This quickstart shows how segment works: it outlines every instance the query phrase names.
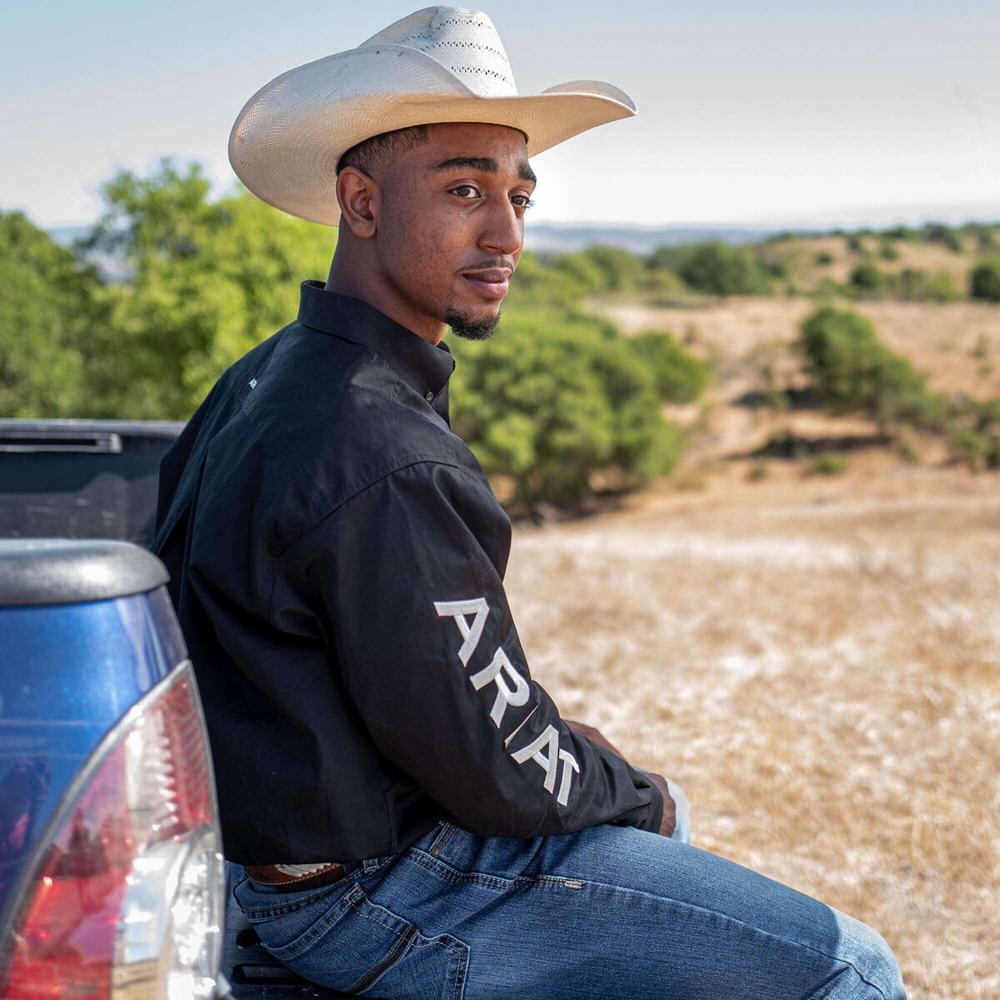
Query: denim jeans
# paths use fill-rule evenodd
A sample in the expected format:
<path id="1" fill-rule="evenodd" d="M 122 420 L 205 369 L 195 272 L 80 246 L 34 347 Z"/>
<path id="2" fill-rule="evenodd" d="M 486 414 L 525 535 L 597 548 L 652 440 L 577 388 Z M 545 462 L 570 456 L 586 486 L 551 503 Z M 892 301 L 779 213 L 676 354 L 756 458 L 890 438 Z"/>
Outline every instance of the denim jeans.
<path id="1" fill-rule="evenodd" d="M 350 864 L 339 882 L 310 890 L 282 893 L 242 876 L 233 887 L 234 896 L 267 950 L 302 977 L 349 993 L 398 1000 L 513 1000 L 863 1000 L 902 1000 L 905 996 L 897 965 L 886 943 L 875 931 L 813 899 L 722 858 L 679 841 L 632 828 L 601 825 L 570 835 L 530 839 L 482 838 L 443 820 L 413 847 L 399 854 Z"/>

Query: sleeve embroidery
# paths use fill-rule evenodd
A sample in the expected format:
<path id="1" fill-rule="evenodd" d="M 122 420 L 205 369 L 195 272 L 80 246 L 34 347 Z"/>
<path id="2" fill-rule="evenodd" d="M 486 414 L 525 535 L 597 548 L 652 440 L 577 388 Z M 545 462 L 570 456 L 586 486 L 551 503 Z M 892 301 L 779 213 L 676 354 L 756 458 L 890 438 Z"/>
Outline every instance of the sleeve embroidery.
<path id="1" fill-rule="evenodd" d="M 531 760 L 545 772 L 543 787 L 550 794 L 555 795 L 559 804 L 565 806 L 568 802 L 573 774 L 580 772 L 578 761 L 571 753 L 559 747 L 559 732 L 550 723 L 538 736 L 521 748 L 510 751 L 510 756 L 519 766 Z M 503 649 L 498 646 L 489 665 L 468 677 L 474 690 L 479 691 L 491 682 L 496 686 L 496 694 L 489 718 L 499 730 L 508 706 L 521 707 L 527 703 L 530 693 L 529 683 L 516 669 Z M 457 655 L 466 668 L 480 641 L 489 613 L 489 606 L 484 598 L 447 602 L 433 602 L 438 617 L 452 617 L 463 641 Z M 505 748 L 515 733 L 524 725 L 524 719 L 505 741 Z M 555 788 L 561 762 L 562 770 L 558 793 Z M 471 626 L 467 618 L 474 615 Z"/>

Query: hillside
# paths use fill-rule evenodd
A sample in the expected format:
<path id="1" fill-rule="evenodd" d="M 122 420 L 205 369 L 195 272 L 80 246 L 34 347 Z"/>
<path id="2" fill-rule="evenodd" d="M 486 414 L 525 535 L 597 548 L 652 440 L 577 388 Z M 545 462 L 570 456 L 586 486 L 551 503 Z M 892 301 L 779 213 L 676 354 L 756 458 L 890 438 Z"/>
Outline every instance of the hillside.
<path id="1" fill-rule="evenodd" d="M 836 451 L 837 439 L 847 439 L 848 450 L 886 448 L 875 440 L 878 429 L 872 421 L 855 416 L 833 418 L 815 409 L 785 411 L 765 405 L 768 391 L 799 388 L 804 384 L 801 360 L 791 348 L 802 320 L 815 309 L 815 301 L 801 298 L 738 297 L 690 306 L 664 306 L 622 302 L 593 302 L 592 308 L 615 321 L 626 334 L 652 329 L 671 331 L 694 353 L 712 362 L 714 377 L 705 398 L 692 406 L 668 408 L 671 418 L 696 432 L 687 466 L 704 469 L 723 460 L 750 462 L 752 453 L 786 431 L 816 443 L 816 448 Z M 1000 305 L 975 302 L 937 304 L 879 301 L 841 302 L 871 319 L 883 341 L 928 376 L 930 389 L 979 398 L 1000 396 Z M 917 463 L 944 461 L 942 441 L 920 436 Z M 900 461 L 894 452 L 890 462 Z"/>

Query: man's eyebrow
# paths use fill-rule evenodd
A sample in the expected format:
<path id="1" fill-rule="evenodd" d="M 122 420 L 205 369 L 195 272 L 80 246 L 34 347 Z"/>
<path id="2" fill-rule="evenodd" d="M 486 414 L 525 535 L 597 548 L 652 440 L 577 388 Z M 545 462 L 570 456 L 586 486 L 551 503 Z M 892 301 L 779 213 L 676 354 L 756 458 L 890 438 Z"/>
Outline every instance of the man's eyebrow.
<path id="1" fill-rule="evenodd" d="M 432 172 L 440 172 L 462 168 L 472 169 L 495 174 L 499 172 L 499 166 L 497 161 L 490 157 L 454 157 L 439 162 L 431 167 Z M 519 165 L 518 172 L 519 178 L 537 184 L 537 177 L 527 162 L 523 162 Z"/>

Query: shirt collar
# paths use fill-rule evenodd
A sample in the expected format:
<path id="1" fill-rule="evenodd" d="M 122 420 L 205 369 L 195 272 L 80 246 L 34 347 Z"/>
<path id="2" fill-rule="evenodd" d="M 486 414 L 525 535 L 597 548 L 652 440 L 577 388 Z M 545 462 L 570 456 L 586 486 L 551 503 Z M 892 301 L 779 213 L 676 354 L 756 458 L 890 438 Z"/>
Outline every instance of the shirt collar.
<path id="1" fill-rule="evenodd" d="M 445 344 L 432 345 L 362 300 L 326 290 L 323 283 L 317 280 L 302 281 L 298 320 L 300 324 L 365 346 L 386 358 L 400 371 L 407 383 L 429 402 L 436 402 L 445 389 L 454 368 L 454 360 Z"/>

